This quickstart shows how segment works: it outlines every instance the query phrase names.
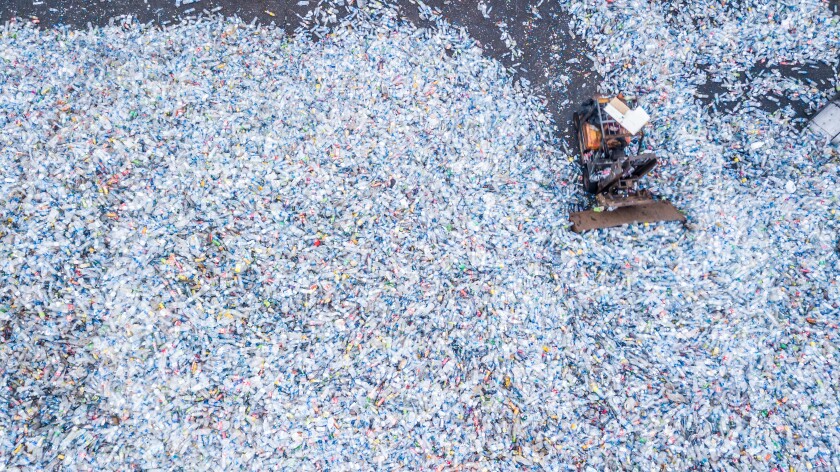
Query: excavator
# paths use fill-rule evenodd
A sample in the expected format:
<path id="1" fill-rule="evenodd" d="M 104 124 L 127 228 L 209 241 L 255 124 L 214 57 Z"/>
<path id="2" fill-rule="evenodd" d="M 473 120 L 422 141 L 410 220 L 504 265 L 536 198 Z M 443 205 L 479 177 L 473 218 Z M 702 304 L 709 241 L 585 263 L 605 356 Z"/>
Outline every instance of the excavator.
<path id="1" fill-rule="evenodd" d="M 636 99 L 620 94 L 613 98 L 597 96 L 583 104 L 580 110 L 573 117 L 579 149 L 579 160 L 584 190 L 594 196 L 595 206 L 589 210 L 572 212 L 569 218 L 572 224 L 571 229 L 576 232 L 613 227 L 634 223 L 647 223 L 665 221 L 686 221 L 685 216 L 667 201 L 655 198 L 650 191 L 639 187 L 638 181 L 658 165 L 655 153 L 643 152 L 645 135 L 643 128 L 650 118 L 646 111 L 639 106 Z"/>

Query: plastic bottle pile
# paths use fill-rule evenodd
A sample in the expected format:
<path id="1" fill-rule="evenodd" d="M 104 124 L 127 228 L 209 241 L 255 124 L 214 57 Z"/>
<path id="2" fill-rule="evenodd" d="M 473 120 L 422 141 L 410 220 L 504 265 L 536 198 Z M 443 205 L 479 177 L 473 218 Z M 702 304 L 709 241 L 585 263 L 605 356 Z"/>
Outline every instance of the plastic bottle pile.
<path id="1" fill-rule="evenodd" d="M 353 15 L 317 44 L 229 21 L 199 21 L 158 31 L 131 24 L 68 34 L 6 25 L 0 36 L 0 327 L 4 390 L 0 411 L 0 456 L 7 467 L 97 469 L 127 468 L 411 470 L 474 466 L 480 469 L 604 467 L 840 467 L 838 316 L 840 263 L 836 254 L 840 184 L 836 152 L 797 137 L 778 117 L 743 112 L 735 117 L 709 117 L 692 101 L 690 79 L 672 66 L 682 53 L 645 40 L 628 46 L 646 85 L 642 98 L 656 125 L 651 134 L 665 165 L 649 182 L 689 214 L 692 230 L 678 224 L 638 225 L 581 235 L 567 231 L 567 210 L 581 200 L 574 159 L 557 150 L 542 109 L 464 34 L 447 27 L 419 30 L 397 23 L 392 10 L 370 17 Z M 741 177 L 725 156 L 737 144 L 761 170 L 761 157 L 774 172 Z M 626 50 L 624 44 L 591 31 L 602 65 Z M 655 34 L 657 12 L 641 10 L 636 34 Z M 622 5 L 585 12 L 575 3 L 575 14 L 612 18 Z M 607 82 L 628 91 L 634 84 L 623 74 Z"/>

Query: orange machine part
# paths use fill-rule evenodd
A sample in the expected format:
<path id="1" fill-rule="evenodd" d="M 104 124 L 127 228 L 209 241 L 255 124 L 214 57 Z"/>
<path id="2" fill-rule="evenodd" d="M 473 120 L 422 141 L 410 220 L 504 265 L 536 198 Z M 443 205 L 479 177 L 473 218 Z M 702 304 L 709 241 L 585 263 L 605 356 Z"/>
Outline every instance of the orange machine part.
<path id="1" fill-rule="evenodd" d="M 585 122 L 584 127 L 584 141 L 586 150 L 594 151 L 600 149 L 601 145 L 601 134 L 599 130 L 595 126 Z"/>

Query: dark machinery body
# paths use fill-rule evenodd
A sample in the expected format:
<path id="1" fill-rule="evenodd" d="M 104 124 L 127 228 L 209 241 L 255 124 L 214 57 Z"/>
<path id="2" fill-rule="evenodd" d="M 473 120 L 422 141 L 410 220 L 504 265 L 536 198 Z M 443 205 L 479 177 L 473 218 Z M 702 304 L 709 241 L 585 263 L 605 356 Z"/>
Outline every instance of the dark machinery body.
<path id="1" fill-rule="evenodd" d="M 580 112 L 574 114 L 574 123 L 578 140 L 580 162 L 584 189 L 595 196 L 597 207 L 587 211 L 571 213 L 570 220 L 573 224 L 572 230 L 579 232 L 591 229 L 605 228 L 636 222 L 685 221 L 685 217 L 668 202 L 655 199 L 648 190 L 639 188 L 638 181 L 658 165 L 656 154 L 642 152 L 645 135 L 643 130 L 632 134 L 606 112 L 605 108 L 611 101 L 604 97 L 597 97 L 584 104 Z M 626 108 L 635 108 L 637 104 L 634 99 L 619 97 Z"/>

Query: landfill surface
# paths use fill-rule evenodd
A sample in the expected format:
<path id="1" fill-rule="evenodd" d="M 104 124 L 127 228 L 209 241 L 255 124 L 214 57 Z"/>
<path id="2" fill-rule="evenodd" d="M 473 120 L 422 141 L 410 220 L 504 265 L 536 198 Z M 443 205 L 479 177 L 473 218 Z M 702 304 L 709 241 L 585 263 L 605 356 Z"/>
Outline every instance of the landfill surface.
<path id="1" fill-rule="evenodd" d="M 587 57 L 584 39 L 570 31 L 570 17 L 558 2 L 542 0 L 499 0 L 433 1 L 421 7 L 415 0 L 397 0 L 393 5 L 401 18 L 420 27 L 433 27 L 434 21 L 421 18 L 420 9 L 431 8 L 453 25 L 465 28 L 485 54 L 498 60 L 515 76 L 526 79 L 533 94 L 540 96 L 549 112 L 555 117 L 559 135 L 570 141 L 572 132 L 568 125 L 575 107 L 596 93 L 600 77 L 592 69 L 592 61 Z M 91 2 L 84 0 L 11 0 L 0 7 L 0 23 L 16 17 L 44 28 L 59 26 L 82 28 L 112 24 L 115 18 L 130 16 L 139 22 L 165 26 L 187 19 L 214 15 L 237 16 L 247 23 L 278 26 L 290 34 L 309 32 L 312 39 L 317 40 L 349 14 L 349 7 L 368 8 L 367 1 L 329 2 L 322 0 L 290 0 L 286 1 L 238 0 L 112 0 Z"/>
<path id="2" fill-rule="evenodd" d="M 835 470 L 840 468 L 840 239 L 840 150 L 802 129 L 806 113 L 820 108 L 839 91 L 840 21 L 833 2 L 601 2 L 565 0 L 558 3 L 605 94 L 633 93 L 651 116 L 647 144 L 661 162 L 645 185 L 685 213 L 689 223 L 640 224 L 579 234 L 569 231 L 568 211 L 587 205 L 575 156 L 562 137 L 564 125 L 523 73 L 487 54 L 467 30 L 419 1 L 414 25 L 399 10 L 370 1 L 326 22 L 320 8 L 293 33 L 232 18 L 187 19 L 161 29 L 124 18 L 98 29 L 38 28 L 29 21 L 7 22 L 0 31 L 0 350 L 3 387 L 0 405 L 0 463 L 9 470 L 245 469 L 250 470 Z"/>
<path id="3" fill-rule="evenodd" d="M 389 4 L 397 9 L 399 17 L 420 27 L 430 27 L 435 23 L 421 17 L 420 11 L 427 9 L 458 28 L 464 28 L 486 55 L 500 61 L 514 77 L 525 79 L 533 95 L 538 96 L 554 121 L 555 133 L 569 144 L 573 142 L 572 116 L 580 104 L 597 92 L 602 77 L 593 69 L 593 58 L 584 37 L 575 33 L 567 2 L 544 0 L 429 0 L 425 3 L 414 0 L 396 0 Z M 368 8 L 368 0 L 288 0 L 278 1 L 256 0 L 134 0 L 9 0 L 0 4 L 0 23 L 16 18 L 43 28 L 61 27 L 84 28 L 113 24 L 114 20 L 129 16 L 140 22 L 164 26 L 199 17 L 216 15 L 235 16 L 250 24 L 275 25 L 292 34 L 310 31 L 310 37 L 316 40 L 347 15 L 352 7 Z M 775 81 L 810 80 L 819 91 L 832 90 L 831 83 L 836 74 L 831 65 L 820 61 L 809 61 L 805 64 L 795 62 L 767 65 L 757 62 L 737 76 L 719 77 L 698 85 L 695 98 L 708 108 L 731 110 L 739 104 L 753 99 L 765 110 L 771 112 L 790 106 L 796 117 L 811 116 L 815 110 L 792 93 L 766 97 L 752 89 L 753 76 L 763 76 Z M 757 2 L 737 0 L 716 4 L 668 0 L 660 5 L 670 28 L 679 28 L 686 22 L 698 25 L 698 33 L 705 33 L 711 23 L 751 8 Z M 840 0 L 829 0 L 826 6 L 831 14 L 840 16 Z M 706 74 L 715 62 L 695 64 L 697 75 Z M 626 14 L 637 16 L 640 5 L 627 9 Z"/>

